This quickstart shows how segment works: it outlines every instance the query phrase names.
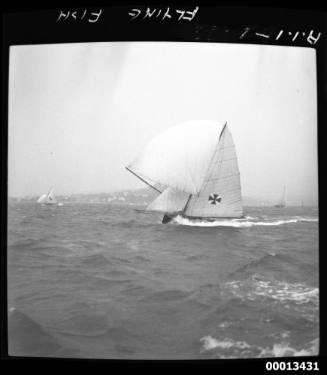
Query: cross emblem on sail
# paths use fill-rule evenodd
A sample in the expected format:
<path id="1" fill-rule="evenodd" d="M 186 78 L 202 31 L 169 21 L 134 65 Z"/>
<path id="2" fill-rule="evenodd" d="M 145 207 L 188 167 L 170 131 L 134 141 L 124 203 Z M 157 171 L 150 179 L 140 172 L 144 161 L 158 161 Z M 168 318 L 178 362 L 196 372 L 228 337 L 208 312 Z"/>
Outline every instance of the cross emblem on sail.
<path id="1" fill-rule="evenodd" d="M 212 193 L 214 194 L 210 194 L 208 200 L 211 204 L 216 205 L 216 204 L 221 202 L 222 199 L 220 195 L 218 194 Z"/>

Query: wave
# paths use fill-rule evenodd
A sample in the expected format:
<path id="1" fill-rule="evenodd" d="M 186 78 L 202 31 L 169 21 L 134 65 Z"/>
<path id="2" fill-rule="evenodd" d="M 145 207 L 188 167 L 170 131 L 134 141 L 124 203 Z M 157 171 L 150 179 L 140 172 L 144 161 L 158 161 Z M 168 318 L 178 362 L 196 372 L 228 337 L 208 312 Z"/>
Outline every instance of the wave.
<path id="1" fill-rule="evenodd" d="M 89 312 L 84 313 L 80 312 L 78 313 L 74 313 L 69 317 L 63 320 L 56 324 L 56 326 L 52 328 L 55 332 L 66 335 L 74 336 L 95 337 L 106 335 L 108 331 L 111 327 L 111 322 L 108 316 L 104 314 L 100 314 Z"/>
<path id="2" fill-rule="evenodd" d="M 263 347 L 256 345 L 251 345 L 244 341 L 236 341 L 230 338 L 226 338 L 219 340 L 209 335 L 201 338 L 200 341 L 202 345 L 199 353 L 209 352 L 213 353 L 215 357 L 224 358 L 254 358 L 252 357 L 260 358 L 273 357 L 306 356 L 313 356 L 318 355 L 319 347 L 318 339 L 313 340 L 307 344 L 304 348 L 295 348 L 291 346 L 289 342 L 274 343 L 271 347 Z"/>
<path id="3" fill-rule="evenodd" d="M 258 259 L 255 259 L 237 269 L 233 274 L 235 274 L 235 272 L 241 271 L 250 267 L 266 267 L 272 264 L 277 264 L 280 268 L 280 264 L 290 263 L 295 264 L 293 263 L 297 260 L 292 257 L 286 254 L 281 253 L 269 252 L 270 253 L 266 253 Z"/>
<path id="4" fill-rule="evenodd" d="M 193 293 L 191 292 L 186 292 L 179 290 L 166 290 L 162 291 L 156 292 L 147 297 L 146 300 L 156 302 L 175 301 L 179 301 L 188 297 Z"/>
<path id="5" fill-rule="evenodd" d="M 205 336 L 200 339 L 200 342 L 203 342 L 203 345 L 202 350 L 207 351 L 212 350 L 218 348 L 226 349 L 233 348 L 244 349 L 252 347 L 244 341 L 233 341 L 232 339 L 228 339 L 222 340 L 220 341 L 210 336 Z"/>
<path id="6" fill-rule="evenodd" d="M 235 279 L 242 279 L 247 278 L 258 272 L 261 274 L 270 275 L 275 275 L 273 276 L 279 275 L 284 278 L 287 277 L 289 281 L 304 281 L 303 272 L 316 272 L 316 265 L 304 263 L 300 260 L 290 256 L 286 254 L 269 252 L 262 256 L 258 259 L 254 259 L 247 263 L 240 266 L 236 270 L 229 274 L 229 277 L 234 280 Z M 294 272 L 294 264 L 299 270 L 299 272 Z"/>
<path id="7" fill-rule="evenodd" d="M 152 292 L 152 290 L 148 287 L 138 285 L 134 285 L 130 284 L 132 285 L 126 287 L 122 290 L 121 290 L 120 294 L 126 296 L 141 298 L 144 300 L 144 296 Z"/>
<path id="8" fill-rule="evenodd" d="M 147 262 L 151 262 L 151 260 L 145 256 L 143 255 L 137 255 L 133 258 L 137 261 Z"/>
<path id="9" fill-rule="evenodd" d="M 127 229 L 134 228 L 142 228 L 150 226 L 148 225 L 150 224 L 139 220 L 134 219 L 130 219 L 132 220 L 116 222 L 109 225 L 114 228 L 116 228 L 115 227 Z"/>
<path id="10" fill-rule="evenodd" d="M 83 264 L 90 266 L 97 266 L 97 267 L 101 266 L 105 267 L 107 265 L 112 263 L 111 261 L 106 258 L 106 256 L 100 253 L 95 253 L 95 254 L 84 256 L 80 256 L 80 262 Z"/>
<path id="11" fill-rule="evenodd" d="M 250 279 L 227 282 L 223 285 L 224 290 L 236 297 L 243 299 L 256 300 L 256 299 L 267 298 L 281 302 L 293 302 L 298 305 L 311 303 L 318 307 L 319 299 L 319 289 L 316 287 L 310 287 L 302 283 L 289 283 L 284 281 L 272 280 L 265 280 L 259 274 L 254 274 Z"/>
<path id="12" fill-rule="evenodd" d="M 287 224 L 292 224 L 300 222 L 318 222 L 318 218 L 298 217 L 294 217 L 287 219 L 282 219 L 262 221 L 262 220 L 262 218 L 247 217 L 238 219 L 224 219 L 212 221 L 208 221 L 196 219 L 191 219 L 183 217 L 179 215 L 172 220 L 175 224 L 191 226 L 210 227 L 216 227 L 222 226 L 227 227 L 246 228 L 256 226 L 277 226 Z M 261 221 L 254 221 L 256 220 L 261 220 Z"/>
<path id="13" fill-rule="evenodd" d="M 9 354 L 17 356 L 52 356 L 59 350 L 64 348 L 51 334 L 50 332 L 41 325 L 35 322 L 34 320 L 24 313 L 13 307 L 10 307 L 8 317 Z"/>
<path id="14" fill-rule="evenodd" d="M 251 261 L 251 258 L 241 264 L 234 270 L 228 274 L 228 281 L 248 279 L 255 274 L 258 274 L 268 280 L 282 280 L 291 283 L 300 283 L 314 286 L 318 284 L 318 266 L 316 256 L 309 258 L 304 257 L 296 252 L 289 254 L 282 252 L 274 252 L 266 250 L 259 258 L 255 257 Z"/>
<path id="15" fill-rule="evenodd" d="M 259 354 L 259 357 L 263 358 L 265 357 L 269 357 L 304 356 L 314 356 L 319 354 L 319 342 L 317 338 L 309 343 L 308 347 L 301 349 L 296 349 L 291 347 L 289 343 L 284 343 L 274 344 L 272 348 L 263 348 Z"/>
<path id="16" fill-rule="evenodd" d="M 35 245 L 40 241 L 40 240 L 32 238 L 26 238 L 24 239 L 15 241 L 8 245 L 8 249 L 9 248 L 15 251 L 21 250 L 32 249 L 34 250 Z"/>

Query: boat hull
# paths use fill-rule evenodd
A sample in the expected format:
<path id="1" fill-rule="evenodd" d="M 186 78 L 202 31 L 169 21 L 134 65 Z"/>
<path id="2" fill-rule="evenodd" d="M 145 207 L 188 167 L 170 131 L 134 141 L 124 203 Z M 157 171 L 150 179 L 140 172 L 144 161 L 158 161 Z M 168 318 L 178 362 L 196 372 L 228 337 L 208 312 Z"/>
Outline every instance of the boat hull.
<path id="1" fill-rule="evenodd" d="M 163 216 L 162 223 L 165 224 L 166 224 L 170 222 L 180 214 L 166 214 Z"/>
<path id="2" fill-rule="evenodd" d="M 181 213 L 176 213 L 178 214 L 165 214 L 162 220 L 162 224 L 166 224 L 170 222 L 178 216 L 187 219 L 191 221 L 197 222 L 201 221 L 202 222 L 213 222 L 222 219 L 238 219 L 245 218 L 245 216 L 229 217 L 206 217 L 208 218 L 188 216 Z"/>

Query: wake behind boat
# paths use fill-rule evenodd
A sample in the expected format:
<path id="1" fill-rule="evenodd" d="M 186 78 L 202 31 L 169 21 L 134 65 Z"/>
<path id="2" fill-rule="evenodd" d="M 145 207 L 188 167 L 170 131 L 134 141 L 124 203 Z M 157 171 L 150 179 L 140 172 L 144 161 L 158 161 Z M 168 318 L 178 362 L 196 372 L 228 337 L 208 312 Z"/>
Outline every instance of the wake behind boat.
<path id="1" fill-rule="evenodd" d="M 179 216 L 197 221 L 212 221 L 222 218 L 242 218 L 243 212 L 241 194 L 240 176 L 235 147 L 231 134 L 228 128 L 227 123 L 223 124 L 213 121 L 200 120 L 183 123 L 170 128 L 150 141 L 136 159 L 126 169 L 160 194 L 145 210 L 164 213 L 163 224 L 167 223 Z"/>

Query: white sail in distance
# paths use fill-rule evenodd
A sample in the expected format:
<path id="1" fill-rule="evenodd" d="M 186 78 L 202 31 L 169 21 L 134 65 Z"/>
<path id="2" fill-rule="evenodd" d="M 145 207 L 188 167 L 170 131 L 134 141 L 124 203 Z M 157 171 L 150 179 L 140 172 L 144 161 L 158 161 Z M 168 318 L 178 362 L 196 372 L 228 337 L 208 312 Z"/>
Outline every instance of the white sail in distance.
<path id="1" fill-rule="evenodd" d="M 186 204 L 190 194 L 168 187 L 151 203 L 150 203 L 146 209 L 148 211 L 154 211 L 166 213 L 174 213 L 179 212 L 183 210 Z"/>
<path id="2" fill-rule="evenodd" d="M 37 201 L 39 203 L 45 203 L 47 199 L 47 195 L 46 194 L 42 194 L 44 195 L 41 195 Z"/>
<path id="3" fill-rule="evenodd" d="M 50 189 L 48 193 L 47 194 L 43 194 L 38 200 L 37 202 L 39 203 L 48 204 L 56 204 L 57 202 L 57 201 L 54 195 L 53 189 Z"/>
<path id="4" fill-rule="evenodd" d="M 216 138 L 216 147 L 211 160 L 208 164 L 205 177 L 199 193 L 192 196 L 185 209 L 184 214 L 188 217 L 211 218 L 218 218 L 222 217 L 229 218 L 237 218 L 243 215 L 241 192 L 240 176 L 235 147 L 231 134 L 226 124 L 221 132 L 218 143 Z"/>
<path id="5" fill-rule="evenodd" d="M 282 195 L 280 199 L 276 205 L 274 206 L 277 207 L 285 207 L 286 205 L 286 197 L 285 199 L 286 190 L 285 186 L 284 186 Z"/>
<path id="6" fill-rule="evenodd" d="M 161 184 L 165 186 L 191 194 L 198 194 L 201 190 L 206 173 L 213 154 L 217 145 L 218 138 L 224 125 L 223 123 L 206 120 L 197 120 L 183 123 L 172 127 L 160 134 L 149 142 L 138 156 L 127 168 L 131 172 L 153 187 L 156 184 Z"/>

